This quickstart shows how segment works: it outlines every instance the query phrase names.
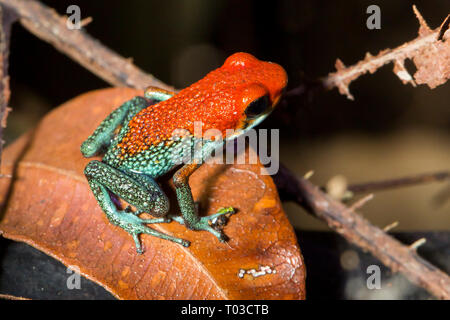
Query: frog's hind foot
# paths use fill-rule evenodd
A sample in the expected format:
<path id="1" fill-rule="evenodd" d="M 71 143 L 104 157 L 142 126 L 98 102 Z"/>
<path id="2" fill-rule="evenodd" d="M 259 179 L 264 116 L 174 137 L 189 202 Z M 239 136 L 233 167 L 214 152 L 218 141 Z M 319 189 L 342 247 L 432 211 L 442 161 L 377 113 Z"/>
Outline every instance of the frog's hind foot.
<path id="1" fill-rule="evenodd" d="M 112 215 L 108 215 L 108 217 L 112 223 L 120 227 L 130 234 L 133 238 L 135 243 L 136 249 L 139 254 L 143 253 L 142 245 L 139 239 L 139 234 L 148 234 L 162 239 L 171 241 L 186 247 L 190 245 L 189 241 L 179 238 L 174 237 L 160 232 L 148 227 L 144 224 L 167 223 L 173 221 L 168 217 L 149 219 L 143 219 L 136 216 L 141 213 L 143 213 L 139 211 L 133 212 L 128 208 L 122 211 L 116 210 Z"/>
<path id="2" fill-rule="evenodd" d="M 226 242 L 230 239 L 224 233 L 222 229 L 226 225 L 228 221 L 230 216 L 236 212 L 234 208 L 230 207 L 219 208 L 218 213 L 208 216 L 201 217 L 197 227 L 201 230 L 204 230 L 209 232 L 216 236 L 220 242 Z"/>
<path id="3" fill-rule="evenodd" d="M 125 173 L 103 162 L 93 160 L 85 167 L 85 174 L 87 178 L 94 195 L 103 211 L 107 216 L 110 222 L 115 225 L 120 227 L 132 235 L 136 245 L 136 249 L 139 254 L 143 252 L 139 238 L 139 234 L 145 233 L 156 237 L 174 242 L 185 246 L 189 246 L 189 242 L 185 240 L 177 238 L 164 234 L 146 226 L 146 224 L 163 223 L 171 222 L 170 218 L 166 216 L 168 208 L 168 200 L 157 184 L 150 178 L 144 175 Z M 122 210 L 118 210 L 118 198 L 121 198 L 137 209 L 133 213 L 131 205 Z M 147 219 L 143 219 L 138 216 L 145 212 L 161 218 Z"/>
<path id="4" fill-rule="evenodd" d="M 236 213 L 235 209 L 231 207 L 226 207 L 224 208 L 220 208 L 217 213 L 213 214 L 213 215 L 201 217 L 198 221 L 187 223 L 187 227 L 193 230 L 203 231 L 207 231 L 211 233 L 218 238 L 220 242 L 225 242 L 230 239 L 224 234 L 222 229 L 227 223 L 229 218 L 232 214 Z M 184 218 L 181 216 L 171 216 L 171 219 L 180 223 L 181 224 L 186 224 Z"/>
<path id="5" fill-rule="evenodd" d="M 225 208 L 220 208 L 217 213 L 210 216 L 200 218 L 207 220 L 214 229 L 222 229 L 228 222 L 230 216 L 236 213 L 236 210 L 232 207 L 223 207 Z"/>

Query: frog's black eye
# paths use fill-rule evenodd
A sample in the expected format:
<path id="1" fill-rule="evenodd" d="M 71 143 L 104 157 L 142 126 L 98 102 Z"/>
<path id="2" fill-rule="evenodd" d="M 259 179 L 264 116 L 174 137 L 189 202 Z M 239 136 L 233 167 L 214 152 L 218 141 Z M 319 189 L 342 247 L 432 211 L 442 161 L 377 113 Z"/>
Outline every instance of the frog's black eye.
<path id="1" fill-rule="evenodd" d="M 245 115 L 246 113 L 247 118 L 255 118 L 264 113 L 265 113 L 270 106 L 269 95 L 265 95 L 253 101 L 249 104 L 245 110 Z"/>

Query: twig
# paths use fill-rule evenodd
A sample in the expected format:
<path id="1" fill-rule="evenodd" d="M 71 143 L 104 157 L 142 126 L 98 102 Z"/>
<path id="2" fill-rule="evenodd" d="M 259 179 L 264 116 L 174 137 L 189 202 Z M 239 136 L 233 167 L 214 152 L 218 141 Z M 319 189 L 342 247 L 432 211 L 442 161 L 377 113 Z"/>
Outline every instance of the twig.
<path id="1" fill-rule="evenodd" d="M 371 224 L 338 201 L 333 200 L 305 179 L 296 179 L 289 170 L 282 166 L 279 173 L 275 178 L 280 191 L 321 219 L 326 221 L 328 225 L 351 242 L 372 253 L 393 270 L 402 272 L 413 282 L 423 287 L 438 298 L 450 298 L 450 281 L 447 275 L 440 271 L 418 256 L 415 251 L 402 244 Z M 166 88 L 170 87 L 142 71 L 83 32 L 75 30 L 69 32 L 65 27 L 65 21 L 53 11 L 36 1 L 12 0 L 0 0 L 0 4 L 6 5 L 19 14 L 21 23 L 30 31 L 39 37 L 51 43 L 57 48 L 77 61 L 81 64 L 113 85 L 125 85 L 139 88 L 143 88 L 150 84 Z"/>
<path id="2" fill-rule="evenodd" d="M 449 26 L 449 15 L 444 21 L 440 28 L 433 30 L 430 29 L 418 10 L 414 5 L 413 9 L 420 24 L 419 37 L 394 49 L 387 49 L 382 51 L 376 56 L 367 53 L 365 59 L 350 67 L 346 67 L 340 59 L 337 59 L 336 66 L 337 71 L 328 75 L 323 81 L 324 87 L 328 89 L 338 88 L 340 93 L 345 95 L 351 100 L 355 100 L 349 90 L 349 84 L 360 76 L 368 72 L 373 73 L 386 64 L 394 62 L 394 73 L 401 79 L 403 83 L 410 83 L 415 87 L 417 80 L 417 73 L 415 81 L 405 68 L 404 63 L 405 59 L 410 58 L 414 58 L 419 51 L 429 49 L 431 53 L 436 51 L 436 42 L 442 39 Z M 432 88 L 447 81 L 444 75 L 442 78 L 424 81 L 422 79 L 419 83 L 427 83 Z M 444 69 L 444 66 L 436 66 L 434 65 L 429 67 L 436 69 L 436 74 L 443 71 L 437 69 Z M 431 59 L 430 63 L 437 59 Z"/>
<path id="3" fill-rule="evenodd" d="M 450 180 L 450 172 L 446 171 L 431 173 L 422 174 L 418 175 L 385 180 L 370 182 L 354 184 L 348 186 L 346 189 L 354 193 L 358 193 L 378 191 L 383 190 L 402 187 L 441 181 Z"/>
<path id="4" fill-rule="evenodd" d="M 138 68 L 127 59 L 120 56 L 87 34 L 82 30 L 72 30 L 67 27 L 66 23 L 67 19 L 59 15 L 53 10 L 37 1 L 15 0 L 0 0 L 0 4 L 4 5 L 15 12 L 20 18 L 21 24 L 32 33 L 41 39 L 51 44 L 60 51 L 64 53 L 95 74 L 109 83 L 115 86 L 124 86 L 142 89 L 151 85 L 171 90 L 174 89 L 165 84 L 151 75 L 144 72 Z"/>
<path id="5" fill-rule="evenodd" d="M 0 294 L 0 300 L 30 300 L 30 299 L 22 297 L 10 295 L 8 294 Z"/>
<path id="6" fill-rule="evenodd" d="M 8 70 L 9 45 L 11 26 L 14 21 L 16 17 L 7 10 L 3 10 L 0 6 L 0 155 L 2 154 L 3 144 L 4 144 L 3 137 L 3 130 L 6 126 L 6 119 L 9 111 L 8 104 L 10 96 L 10 92 Z"/>
<path id="7" fill-rule="evenodd" d="M 449 28 L 450 24 L 450 14 L 449 14 L 444 21 L 441 26 L 440 29 L 437 39 L 438 40 L 442 41 L 445 33 Z"/>
<path id="8" fill-rule="evenodd" d="M 450 299 L 450 277 L 423 259 L 411 248 L 404 245 L 381 230 L 359 215 L 351 208 L 338 201 L 333 199 L 306 179 L 296 177 L 285 167 L 281 165 L 278 173 L 274 178 L 281 195 L 305 208 L 308 212 L 326 222 L 328 226 L 351 242 L 362 249 L 371 253 L 394 272 L 401 272 L 412 282 L 422 287 L 435 296 L 441 299 Z"/>

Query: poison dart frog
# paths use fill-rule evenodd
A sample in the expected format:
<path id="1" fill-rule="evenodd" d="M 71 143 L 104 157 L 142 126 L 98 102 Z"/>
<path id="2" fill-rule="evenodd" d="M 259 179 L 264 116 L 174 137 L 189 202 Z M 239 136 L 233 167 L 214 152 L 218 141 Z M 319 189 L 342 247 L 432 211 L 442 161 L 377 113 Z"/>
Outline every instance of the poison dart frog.
<path id="1" fill-rule="evenodd" d="M 86 158 L 103 153 L 102 161 L 94 160 L 88 163 L 84 171 L 95 198 L 111 223 L 122 228 L 132 236 L 138 253 L 144 252 L 139 239 L 139 234 L 147 234 L 171 241 L 187 247 L 191 242 L 165 234 L 146 226 L 148 224 L 176 222 L 183 224 L 191 230 L 202 230 L 210 232 L 222 242 L 228 240 L 221 227 L 226 223 L 228 217 L 236 211 L 231 207 L 220 208 L 217 213 L 209 216 L 200 217 L 188 183 L 190 175 L 218 148 L 222 147 L 227 140 L 234 139 L 259 123 L 273 110 L 280 98 L 287 84 L 287 76 L 285 70 L 278 64 L 259 60 L 250 54 L 239 52 L 228 57 L 222 66 L 208 74 L 202 79 L 177 93 L 149 86 L 142 96 L 138 96 L 126 102 L 110 114 L 81 145 L 81 152 Z M 183 164 L 174 174 L 173 180 L 181 215 L 168 215 L 169 201 L 155 179 Z M 181 151 L 188 141 L 189 147 L 196 146 L 201 141 L 199 152 L 188 161 L 184 160 L 185 154 Z M 122 210 L 117 208 L 114 202 L 114 194 L 136 208 L 134 212 L 129 206 Z M 224 138 L 216 139 L 202 136 L 210 128 L 222 133 Z M 154 219 L 143 219 L 138 216 L 144 212 L 152 215 Z M 201 130 L 195 130 L 195 123 L 201 123 Z M 181 132 L 182 139 L 173 133 Z"/>

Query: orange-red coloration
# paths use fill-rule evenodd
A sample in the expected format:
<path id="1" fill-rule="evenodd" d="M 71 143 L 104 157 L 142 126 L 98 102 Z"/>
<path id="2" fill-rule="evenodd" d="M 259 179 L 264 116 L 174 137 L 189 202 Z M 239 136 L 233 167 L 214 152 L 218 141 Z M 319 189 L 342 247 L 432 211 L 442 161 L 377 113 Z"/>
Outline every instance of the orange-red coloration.
<path id="1" fill-rule="evenodd" d="M 161 142 L 167 142 L 173 135 L 175 129 L 185 129 L 194 135 L 194 122 L 198 121 L 202 123 L 202 130 L 195 134 L 202 134 L 209 129 L 218 129 L 224 137 L 227 129 L 238 129 L 245 119 L 245 109 L 248 104 L 263 95 L 268 94 L 274 107 L 287 83 L 287 77 L 283 68 L 277 64 L 261 61 L 248 53 L 235 53 L 226 60 L 223 66 L 211 72 L 202 79 L 181 91 L 176 95 L 169 99 L 150 106 L 138 113 L 128 124 L 129 130 L 120 143 L 121 154 L 133 155 Z"/>

